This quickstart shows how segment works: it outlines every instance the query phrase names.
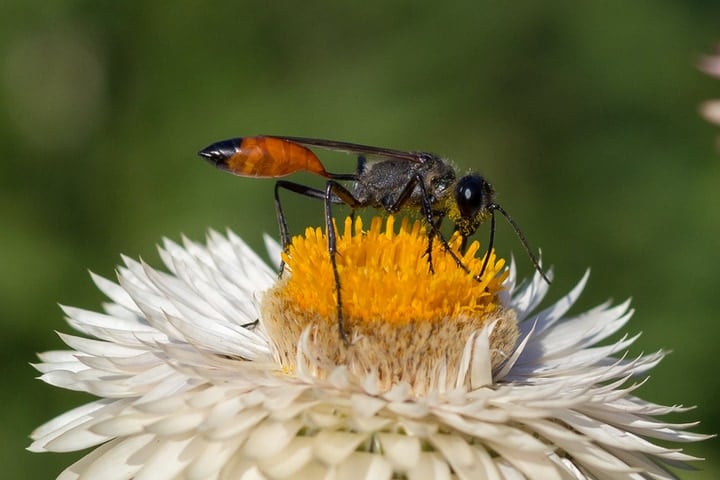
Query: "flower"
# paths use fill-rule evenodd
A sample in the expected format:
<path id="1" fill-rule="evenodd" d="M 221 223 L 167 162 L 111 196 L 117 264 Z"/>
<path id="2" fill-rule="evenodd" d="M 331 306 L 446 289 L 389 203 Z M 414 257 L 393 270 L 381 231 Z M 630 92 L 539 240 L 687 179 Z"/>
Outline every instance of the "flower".
<path id="1" fill-rule="evenodd" d="M 461 264 L 434 241 L 430 266 L 427 259 L 428 237 L 421 225 L 403 221 L 397 233 L 391 216 L 385 226 L 376 218 L 368 230 L 348 219 L 338 238 L 337 271 L 340 282 L 335 282 L 323 232 L 311 228 L 282 254 L 286 273 L 280 278 L 236 235 L 210 232 L 206 244 L 164 242 L 161 255 L 169 274 L 125 257 L 116 283 L 93 274 L 94 282 L 111 300 L 100 313 L 64 306 L 70 325 L 91 338 L 61 334 L 70 350 L 40 354 L 41 380 L 59 387 L 88 392 L 101 398 L 53 419 L 33 432 L 32 451 L 68 451 L 98 447 L 62 473 L 61 478 L 411 478 L 564 478 L 673 478 L 666 465 L 677 467 L 695 458 L 652 441 L 692 442 L 707 437 L 685 431 L 696 424 L 670 424 L 657 417 L 686 408 L 652 404 L 633 395 L 643 376 L 664 357 L 664 351 L 631 357 L 623 353 L 637 337 L 628 337 L 600 346 L 596 345 L 624 327 L 632 313 L 627 302 L 613 307 L 606 303 L 578 316 L 566 314 L 586 285 L 587 273 L 570 293 L 544 310 L 535 312 L 549 289 L 539 273 L 518 285 L 514 265 L 507 268 L 492 252 L 483 275 L 477 280 L 484 258 L 475 242 L 461 257 L 456 238 L 449 241 Z M 266 241 L 274 258 L 281 255 L 278 244 Z M 340 327 L 348 333 L 349 346 L 340 341 Z M 337 321 L 340 291 L 342 322 Z"/>
<path id="2" fill-rule="evenodd" d="M 715 124 L 720 125 L 720 99 L 714 99 L 703 102 L 700 107 L 700 114 L 708 121 Z M 704 56 L 699 63 L 700 70 L 713 77 L 720 79 L 720 46 L 714 56 Z"/>

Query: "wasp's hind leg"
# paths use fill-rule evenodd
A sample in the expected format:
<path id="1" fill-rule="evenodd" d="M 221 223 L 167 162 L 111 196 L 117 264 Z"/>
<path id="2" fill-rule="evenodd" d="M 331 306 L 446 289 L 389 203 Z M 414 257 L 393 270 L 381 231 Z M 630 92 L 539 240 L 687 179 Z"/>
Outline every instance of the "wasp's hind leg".
<path id="1" fill-rule="evenodd" d="M 290 237 L 285 215 L 280 201 L 279 194 L 280 188 L 285 189 L 308 197 L 320 199 L 325 199 L 325 193 L 321 190 L 293 182 L 280 180 L 275 183 L 274 195 L 276 214 L 283 251 L 287 253 L 290 242 Z M 285 263 L 281 258 L 279 276 L 283 275 Z"/>
<path id="2" fill-rule="evenodd" d="M 337 249 L 336 232 L 334 226 L 332 212 L 332 204 L 347 204 L 353 211 L 362 206 L 361 202 L 357 200 L 349 190 L 334 180 L 329 180 L 326 184 L 324 195 L 326 231 L 328 243 L 328 251 L 333 272 L 337 298 L 337 317 L 339 333 L 341 339 L 346 346 L 350 344 L 347 334 L 344 327 L 343 318 L 341 286 L 340 279 L 336 261 Z"/>
<path id="3" fill-rule="evenodd" d="M 333 271 L 337 297 L 337 309 L 339 334 L 344 344 L 350 345 L 343 324 L 340 281 L 336 263 L 336 233 L 334 227 L 332 213 L 332 204 L 347 204 L 353 211 L 362 205 L 349 191 L 335 180 L 329 180 L 324 191 L 304 185 L 283 180 L 276 182 L 274 195 L 277 219 L 279 227 L 283 250 L 287 252 L 290 242 L 290 237 L 285 216 L 279 196 L 280 189 L 285 189 L 309 197 L 324 200 L 326 229 L 328 240 L 328 249 Z M 340 180 L 355 180 L 358 178 L 354 175 L 337 175 L 333 174 L 332 178 Z M 284 262 L 281 262 L 280 276 L 284 269 Z"/>

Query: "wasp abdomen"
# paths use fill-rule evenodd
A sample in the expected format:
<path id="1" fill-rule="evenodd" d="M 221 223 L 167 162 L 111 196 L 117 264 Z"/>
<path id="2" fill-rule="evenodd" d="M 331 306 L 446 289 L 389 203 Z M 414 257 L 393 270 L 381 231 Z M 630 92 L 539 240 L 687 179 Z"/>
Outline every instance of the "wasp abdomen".
<path id="1" fill-rule="evenodd" d="M 329 176 L 318 157 L 310 150 L 302 145 L 279 138 L 263 136 L 237 138 L 217 142 L 200 151 L 198 154 L 217 167 L 239 176 L 259 178 L 275 178 L 285 176 L 300 171 L 305 171 L 327 177 Z"/>

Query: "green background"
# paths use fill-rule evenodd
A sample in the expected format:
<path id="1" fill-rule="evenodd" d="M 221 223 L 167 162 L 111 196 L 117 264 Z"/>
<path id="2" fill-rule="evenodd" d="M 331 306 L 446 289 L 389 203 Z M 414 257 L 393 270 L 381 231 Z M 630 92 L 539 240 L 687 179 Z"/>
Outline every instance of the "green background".
<path id="1" fill-rule="evenodd" d="M 720 153 L 716 150 L 720 129 L 704 123 L 696 112 L 701 100 L 720 96 L 720 83 L 699 73 L 695 64 L 720 41 L 720 1 L 550 2 L 178 2 L 6 1 L 0 5 L 0 362 L 3 370 L 0 428 L 0 460 L 5 478 L 50 478 L 79 455 L 24 452 L 32 428 L 86 399 L 82 394 L 60 391 L 33 379 L 34 352 L 62 348 L 54 330 L 68 331 L 57 303 L 96 309 L 103 299 L 91 283 L 86 269 L 111 277 L 122 253 L 158 264 L 155 246 L 162 237 L 203 239 L 207 228 L 232 228 L 259 249 L 262 231 L 276 234 L 271 182 L 242 179 L 219 173 L 194 155 L 216 139 L 263 133 L 320 137 L 448 155 L 461 169 L 478 169 L 493 181 L 501 204 L 516 218 L 531 243 L 556 270 L 551 299 L 561 297 L 590 266 L 593 274 L 577 311 L 611 298 L 619 302 L 632 295 L 636 313 L 627 331 L 644 333 L 631 350 L 632 355 L 664 348 L 674 352 L 655 369 L 641 396 L 661 403 L 699 406 L 674 420 L 702 420 L 697 432 L 720 432 L 720 377 L 718 370 L 720 248 Z M 287 209 L 292 231 L 321 221 L 321 205 L 311 200 L 293 199 Z M 719 440 L 688 446 L 687 452 L 709 458 L 691 478 L 720 477 Z M 500 222 L 497 247 L 504 256 L 514 252 L 525 275 L 532 270 L 510 228 Z M 354 161 L 331 157 L 329 169 L 351 169 Z"/>

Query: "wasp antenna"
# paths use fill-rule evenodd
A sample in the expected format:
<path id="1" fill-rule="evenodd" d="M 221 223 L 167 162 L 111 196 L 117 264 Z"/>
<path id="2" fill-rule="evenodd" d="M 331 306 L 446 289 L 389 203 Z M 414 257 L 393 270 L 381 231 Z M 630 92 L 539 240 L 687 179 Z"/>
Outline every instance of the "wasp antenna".
<path id="1" fill-rule="evenodd" d="M 533 253 L 519 226 L 507 212 L 498 204 L 491 204 L 488 208 L 491 212 L 498 211 L 504 216 L 515 232 L 524 248 L 534 267 L 542 277 L 548 285 L 552 283 L 543 270 L 537 258 Z M 494 221 L 494 214 L 492 218 Z"/>

